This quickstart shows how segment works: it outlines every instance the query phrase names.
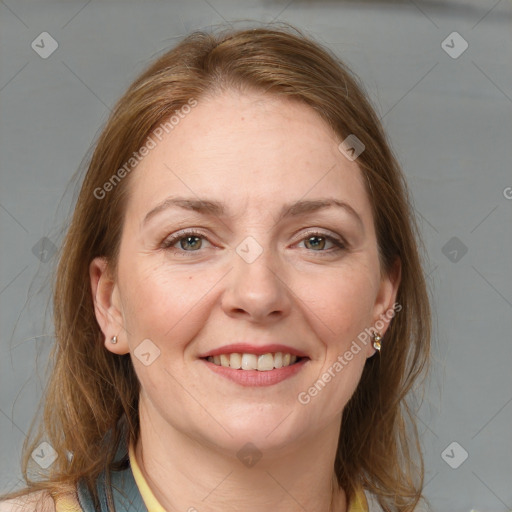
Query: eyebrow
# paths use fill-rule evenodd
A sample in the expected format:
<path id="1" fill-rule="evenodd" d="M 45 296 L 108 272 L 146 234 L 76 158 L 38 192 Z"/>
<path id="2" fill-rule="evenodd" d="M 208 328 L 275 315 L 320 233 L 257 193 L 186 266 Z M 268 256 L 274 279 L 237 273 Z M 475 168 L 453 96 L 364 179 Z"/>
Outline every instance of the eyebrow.
<path id="1" fill-rule="evenodd" d="M 209 215 L 219 217 L 225 215 L 226 211 L 224 206 L 221 202 L 210 200 L 204 200 L 192 198 L 178 197 L 169 197 L 160 203 L 147 213 L 143 221 L 143 226 L 152 218 L 163 211 L 172 208 L 179 208 L 199 213 L 205 215 Z M 278 222 L 288 217 L 293 217 L 326 209 L 336 207 L 344 210 L 357 220 L 364 230 L 364 224 L 359 214 L 348 203 L 332 198 L 327 199 L 307 200 L 300 200 L 283 206 L 278 218 Z"/>

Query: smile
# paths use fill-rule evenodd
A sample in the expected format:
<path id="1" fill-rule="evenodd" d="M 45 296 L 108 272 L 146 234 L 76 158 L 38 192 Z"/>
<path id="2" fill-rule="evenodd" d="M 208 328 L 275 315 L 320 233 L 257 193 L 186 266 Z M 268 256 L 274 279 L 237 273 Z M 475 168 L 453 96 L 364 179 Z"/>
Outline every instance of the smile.
<path id="1" fill-rule="evenodd" d="M 216 365 L 237 370 L 247 370 L 268 371 L 290 366 L 296 363 L 300 358 L 289 353 L 276 352 L 278 353 L 268 353 L 259 355 L 248 353 L 238 353 L 224 354 L 208 357 L 206 360 Z"/>
<path id="2" fill-rule="evenodd" d="M 245 353 L 222 354 L 218 356 L 212 356 L 201 358 L 205 365 L 214 373 L 239 385 L 247 387 L 252 387 L 269 386 L 277 384 L 299 373 L 310 360 L 308 357 L 299 357 L 293 354 L 279 353 L 268 353 L 260 355 Z"/>

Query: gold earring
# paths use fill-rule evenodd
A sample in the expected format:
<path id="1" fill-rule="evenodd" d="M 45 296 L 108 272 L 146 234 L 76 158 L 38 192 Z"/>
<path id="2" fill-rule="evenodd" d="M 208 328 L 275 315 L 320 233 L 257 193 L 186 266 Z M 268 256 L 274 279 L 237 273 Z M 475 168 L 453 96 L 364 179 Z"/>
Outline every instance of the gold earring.
<path id="1" fill-rule="evenodd" d="M 381 344 L 380 342 L 382 338 L 380 332 L 375 332 L 373 335 L 373 347 L 378 351 L 382 350 L 381 349 Z"/>
<path id="2" fill-rule="evenodd" d="M 117 342 L 117 336 L 113 336 L 110 341 L 111 341 L 112 344 L 116 344 Z"/>

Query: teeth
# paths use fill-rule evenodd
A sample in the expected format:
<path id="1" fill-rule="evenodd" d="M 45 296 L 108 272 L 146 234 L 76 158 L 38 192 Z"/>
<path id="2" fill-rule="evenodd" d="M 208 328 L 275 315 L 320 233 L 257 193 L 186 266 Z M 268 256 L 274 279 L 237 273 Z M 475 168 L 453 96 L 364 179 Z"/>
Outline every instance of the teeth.
<path id="1" fill-rule="evenodd" d="M 243 354 L 242 357 L 242 369 L 245 370 L 253 370 L 257 369 L 257 356 L 253 354 Z"/>
<path id="2" fill-rule="evenodd" d="M 274 358 L 272 354 L 270 353 L 266 353 L 268 354 L 260 355 L 258 358 L 258 365 L 257 369 L 260 371 L 266 371 L 273 370 L 274 368 Z"/>
<path id="3" fill-rule="evenodd" d="M 220 366 L 229 367 L 235 369 L 249 370 L 268 371 L 288 366 L 295 363 L 298 358 L 294 355 L 278 352 L 274 354 L 269 353 L 258 356 L 254 354 L 245 353 L 243 354 L 237 353 L 227 354 L 223 354 L 219 356 L 211 356 L 207 358 L 208 361 Z"/>
<path id="4" fill-rule="evenodd" d="M 234 369 L 241 369 L 242 365 L 242 355 L 238 353 L 234 353 L 230 355 L 229 366 L 230 367 Z M 229 365 L 225 365 L 223 366 L 227 366 Z"/>

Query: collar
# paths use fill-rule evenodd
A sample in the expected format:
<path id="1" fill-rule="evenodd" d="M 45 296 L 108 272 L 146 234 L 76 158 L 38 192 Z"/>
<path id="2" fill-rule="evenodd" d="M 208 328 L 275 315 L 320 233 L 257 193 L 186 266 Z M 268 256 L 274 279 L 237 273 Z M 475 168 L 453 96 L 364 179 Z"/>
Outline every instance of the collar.
<path id="1" fill-rule="evenodd" d="M 147 509 L 150 512 L 166 512 L 154 495 L 142 473 L 136 460 L 134 446 L 130 442 L 129 451 L 130 466 L 137 486 L 140 492 Z"/>
<path id="2" fill-rule="evenodd" d="M 136 460 L 134 447 L 130 442 L 129 453 L 130 464 L 135 481 L 148 511 L 151 512 L 166 512 L 154 495 L 143 475 L 141 470 Z M 364 492 L 362 488 L 360 488 L 356 491 L 356 495 L 353 503 L 351 503 L 347 512 L 368 512 L 368 506 Z"/>

